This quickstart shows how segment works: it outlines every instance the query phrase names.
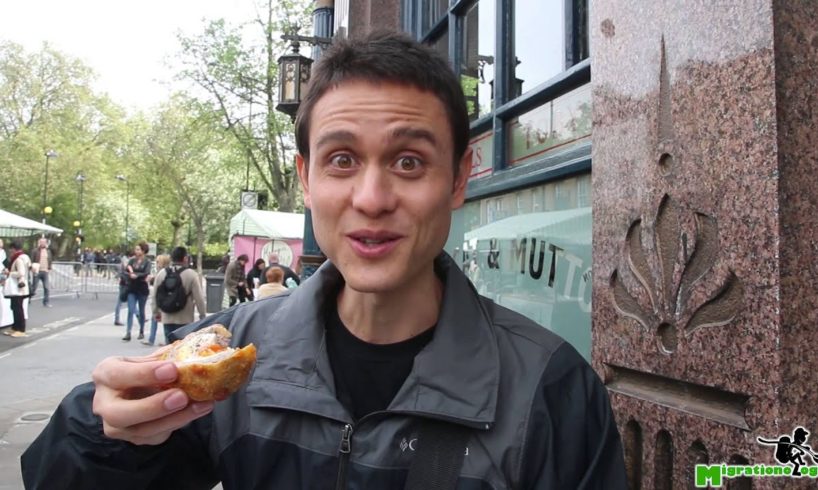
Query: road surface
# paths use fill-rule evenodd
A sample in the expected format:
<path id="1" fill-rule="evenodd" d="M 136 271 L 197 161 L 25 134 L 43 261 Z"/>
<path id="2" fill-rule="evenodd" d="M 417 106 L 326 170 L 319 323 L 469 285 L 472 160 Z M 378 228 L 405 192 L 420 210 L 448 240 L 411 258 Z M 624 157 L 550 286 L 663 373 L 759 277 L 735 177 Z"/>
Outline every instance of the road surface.
<path id="1" fill-rule="evenodd" d="M 0 415 L 0 490 L 17 490 L 23 488 L 18 458 L 43 428 L 61 399 L 76 385 L 90 380 L 90 373 L 99 360 L 112 355 L 143 355 L 151 352 L 151 348 L 136 341 L 135 328 L 132 342 L 124 342 L 120 340 L 124 333 L 124 327 L 113 326 L 113 311 L 115 300 L 114 295 L 83 295 L 78 299 L 75 294 L 55 294 L 52 298 L 52 308 L 44 308 L 36 297 L 30 306 L 28 326 L 30 337 L 17 339 L 0 334 Z M 164 340 L 160 325 L 157 341 Z M 126 319 L 126 308 L 122 309 L 122 319 Z"/>

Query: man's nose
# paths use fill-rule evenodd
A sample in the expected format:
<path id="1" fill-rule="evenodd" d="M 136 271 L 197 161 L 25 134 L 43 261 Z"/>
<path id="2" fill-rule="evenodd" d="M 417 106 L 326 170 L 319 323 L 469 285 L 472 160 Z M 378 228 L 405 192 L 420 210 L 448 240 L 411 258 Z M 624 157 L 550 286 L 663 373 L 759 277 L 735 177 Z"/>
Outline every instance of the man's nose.
<path id="1" fill-rule="evenodd" d="M 353 192 L 352 199 L 353 208 L 367 216 L 374 217 L 393 211 L 397 202 L 397 197 L 394 192 L 392 180 L 388 171 L 380 164 L 365 165 L 363 171 L 359 173 Z"/>

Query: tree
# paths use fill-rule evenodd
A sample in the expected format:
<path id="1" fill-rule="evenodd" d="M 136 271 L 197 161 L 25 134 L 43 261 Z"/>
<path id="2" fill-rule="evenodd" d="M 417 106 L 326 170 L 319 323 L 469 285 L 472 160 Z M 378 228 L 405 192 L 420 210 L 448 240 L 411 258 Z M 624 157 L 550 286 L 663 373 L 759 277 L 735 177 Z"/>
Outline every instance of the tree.
<path id="1" fill-rule="evenodd" d="M 292 23 L 304 25 L 309 22 L 308 10 L 309 2 L 288 0 L 277 1 L 266 0 L 254 22 L 244 29 L 228 26 L 224 20 L 211 21 L 200 35 L 192 37 L 180 36 L 182 62 L 184 67 L 180 76 L 195 83 L 204 93 L 204 100 L 221 116 L 224 128 L 235 138 L 244 157 L 253 167 L 263 186 L 269 190 L 274 200 L 273 206 L 282 211 L 294 211 L 299 205 L 297 178 L 294 167 L 293 127 L 289 117 L 274 110 L 278 99 L 278 73 L 277 58 L 287 50 L 279 35 Z M 251 34 L 255 34 L 252 41 L 245 41 Z"/>
<path id="2" fill-rule="evenodd" d="M 178 245 L 180 241 L 181 227 L 190 222 L 195 233 L 198 269 L 201 274 L 202 254 L 208 238 L 224 239 L 227 235 L 227 225 L 238 204 L 238 195 L 236 191 L 241 185 L 243 165 L 232 136 L 219 125 L 219 114 L 213 112 L 207 107 L 182 95 L 177 95 L 158 110 L 149 130 L 142 136 L 140 164 L 146 185 L 157 190 L 151 202 L 151 214 L 163 217 L 160 221 L 164 226 L 171 225 L 171 246 Z"/>
<path id="3" fill-rule="evenodd" d="M 79 186 L 74 178 L 81 171 L 88 179 L 84 187 L 83 228 L 85 236 L 116 237 L 117 223 L 114 219 L 120 201 L 124 212 L 124 195 L 119 200 L 113 178 L 119 163 L 112 149 L 128 136 L 123 111 L 105 96 L 95 94 L 91 87 L 94 72 L 77 59 L 53 49 L 47 43 L 38 51 L 30 53 L 14 43 L 0 41 L 0 166 L 3 170 L 3 180 L 9 184 L 5 192 L 0 192 L 0 207 L 34 219 L 40 219 L 44 193 L 46 189 L 45 168 L 48 159 L 47 204 L 55 210 L 48 222 L 67 231 L 58 242 L 58 247 L 63 253 L 73 241 L 71 233 L 73 222 L 79 219 Z M 51 149 L 56 150 L 58 156 L 47 159 L 44 154 Z"/>

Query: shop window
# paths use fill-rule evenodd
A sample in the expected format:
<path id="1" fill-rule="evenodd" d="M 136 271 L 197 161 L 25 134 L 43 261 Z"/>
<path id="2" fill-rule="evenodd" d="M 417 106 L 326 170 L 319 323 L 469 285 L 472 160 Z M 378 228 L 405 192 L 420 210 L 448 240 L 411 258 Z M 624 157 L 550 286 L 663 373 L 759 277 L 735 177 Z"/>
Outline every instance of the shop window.
<path id="1" fill-rule="evenodd" d="M 493 146 L 493 131 L 488 131 L 471 139 L 469 145 L 472 152 L 472 164 L 469 179 L 471 180 L 491 176 L 492 172 Z"/>
<path id="2" fill-rule="evenodd" d="M 517 92 L 514 96 L 527 92 L 587 57 L 587 30 L 584 24 L 586 21 L 587 1 L 546 0 L 514 0 L 512 4 L 513 14 L 513 44 L 514 62 L 511 66 Z"/>
<path id="3" fill-rule="evenodd" d="M 544 191 L 543 186 L 539 186 L 532 189 L 531 193 L 532 201 L 532 211 L 534 212 L 545 211 Z"/>
<path id="4" fill-rule="evenodd" d="M 461 82 L 466 98 L 470 121 L 490 113 L 493 109 L 493 89 L 495 74 L 494 65 L 495 55 L 495 0 L 482 0 L 469 7 L 461 21 L 460 31 L 461 35 L 460 49 L 462 50 L 458 58 L 460 62 L 459 70 Z"/>
<path id="5" fill-rule="evenodd" d="M 577 187 L 576 179 L 571 178 L 555 183 L 555 202 L 557 210 L 561 210 L 573 208 L 578 206 L 577 193 L 576 191 Z"/>
<path id="6" fill-rule="evenodd" d="M 448 32 L 444 32 L 443 34 L 434 41 L 431 42 L 431 45 L 435 51 L 437 51 L 444 59 L 449 60 L 449 49 L 448 51 L 449 37 Z"/>
<path id="7" fill-rule="evenodd" d="M 456 231 L 462 235 L 462 240 L 452 240 L 453 248 L 447 250 L 456 258 L 479 292 L 497 302 L 526 316 L 563 337 L 588 359 L 590 355 L 591 329 L 591 244 L 592 228 L 591 207 L 579 205 L 577 188 L 577 182 L 590 181 L 590 175 L 569 178 L 557 183 L 545 184 L 495 197 L 477 200 L 468 203 L 456 213 L 455 221 L 461 224 Z M 560 199 L 564 199 L 565 209 L 543 211 L 534 206 L 528 207 L 524 202 L 536 202 L 536 196 L 544 196 L 549 185 Z M 508 201 L 521 203 L 511 208 L 503 205 Z"/>
<path id="8" fill-rule="evenodd" d="M 448 7 L 449 3 L 448 0 L 422 0 L 422 32 L 425 33 L 431 29 L 447 15 Z"/>
<path id="9" fill-rule="evenodd" d="M 508 126 L 509 130 L 508 159 L 509 166 L 514 166 L 535 161 L 572 143 L 590 137 L 592 120 L 591 107 L 591 92 L 590 85 L 585 85 L 567 94 L 561 96 L 509 121 Z"/>
<path id="10" fill-rule="evenodd" d="M 590 175 L 585 175 L 577 179 L 577 196 L 578 206 L 591 206 L 591 179 Z"/>

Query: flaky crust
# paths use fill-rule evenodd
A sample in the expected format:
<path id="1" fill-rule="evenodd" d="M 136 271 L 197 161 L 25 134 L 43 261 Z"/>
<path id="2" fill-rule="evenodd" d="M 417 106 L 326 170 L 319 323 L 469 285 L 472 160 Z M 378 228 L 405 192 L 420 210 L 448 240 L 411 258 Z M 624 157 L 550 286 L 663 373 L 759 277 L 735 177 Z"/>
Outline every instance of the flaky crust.
<path id="1" fill-rule="evenodd" d="M 240 388 L 248 378 L 256 360 L 256 349 L 254 345 L 250 344 L 240 349 L 235 349 L 227 356 L 216 362 L 197 362 L 189 357 L 190 353 L 188 346 L 193 345 L 202 346 L 201 339 L 204 334 L 217 332 L 219 337 L 219 344 L 227 345 L 231 333 L 219 325 L 217 329 L 209 328 L 199 332 L 193 332 L 181 340 L 174 343 L 171 348 L 164 352 L 163 358 L 175 361 L 177 366 L 178 376 L 175 382 L 166 386 L 181 388 L 193 401 L 217 401 L 225 399 Z"/>
<path id="2" fill-rule="evenodd" d="M 236 351 L 233 355 L 221 361 L 214 363 L 201 363 L 185 364 L 177 367 L 178 377 L 173 386 L 181 388 L 193 401 L 200 401 L 223 400 L 239 389 L 247 379 L 256 361 L 256 348 L 252 343 Z"/>

